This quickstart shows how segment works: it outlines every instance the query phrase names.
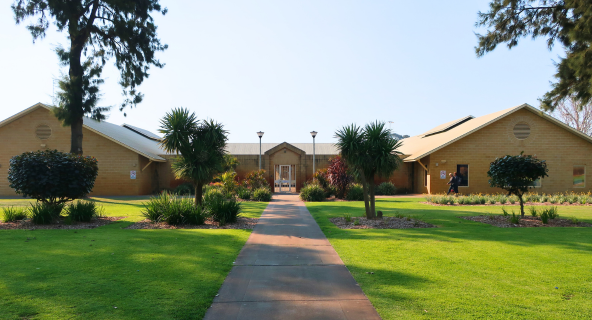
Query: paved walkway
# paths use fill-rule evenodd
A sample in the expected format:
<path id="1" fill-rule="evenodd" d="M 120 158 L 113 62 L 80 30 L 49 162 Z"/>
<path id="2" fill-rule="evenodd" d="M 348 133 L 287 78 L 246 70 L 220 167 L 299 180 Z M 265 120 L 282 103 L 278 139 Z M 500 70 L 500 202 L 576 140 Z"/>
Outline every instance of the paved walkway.
<path id="1" fill-rule="evenodd" d="M 225 280 L 211 307 L 206 314 L 205 320 L 232 319 L 346 319 L 351 320 L 380 319 L 377 313 L 322 232 L 319 227 L 297 195 L 284 194 L 274 196 L 236 260 L 235 265 Z"/>

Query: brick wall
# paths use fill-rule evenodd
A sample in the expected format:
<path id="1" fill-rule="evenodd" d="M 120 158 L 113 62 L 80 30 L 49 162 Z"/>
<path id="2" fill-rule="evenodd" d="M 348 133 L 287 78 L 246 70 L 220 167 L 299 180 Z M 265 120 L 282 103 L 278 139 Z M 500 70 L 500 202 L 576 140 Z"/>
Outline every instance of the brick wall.
<path id="1" fill-rule="evenodd" d="M 155 167 L 153 162 L 143 173 L 141 169 L 149 162 L 146 158 L 134 152 L 87 129 L 83 129 L 83 147 L 84 155 L 91 155 L 98 159 L 99 172 L 92 195 L 128 195 L 149 194 L 152 190 L 152 179 Z M 63 127 L 50 111 L 41 107 L 28 114 L 0 128 L 0 196 L 12 196 L 16 194 L 8 185 L 7 175 L 10 157 L 28 151 L 35 151 L 43 149 L 56 149 L 67 153 L 70 149 L 70 127 Z M 48 125 L 53 132 L 47 140 L 41 140 L 36 137 L 35 130 L 40 125 Z M 130 179 L 130 173 L 133 169 L 138 174 L 135 180 Z M 45 143 L 45 147 L 40 146 Z"/>
<path id="2" fill-rule="evenodd" d="M 525 109 L 522 109 L 446 147 L 431 154 L 432 161 L 429 165 L 430 174 L 431 193 L 447 192 L 447 179 L 440 179 L 439 172 L 444 169 L 447 173 L 456 171 L 456 164 L 469 164 L 469 187 L 459 187 L 460 193 L 492 193 L 503 192 L 503 190 L 489 187 L 486 173 L 490 164 L 495 158 L 507 155 L 516 155 L 523 151 L 527 154 L 535 155 L 540 159 L 548 161 L 549 177 L 542 180 L 542 186 L 532 190 L 548 193 L 570 191 L 579 192 L 592 190 L 592 144 L 559 126 Z M 573 188 L 572 171 L 574 165 L 586 165 L 586 188 Z M 520 122 L 525 122 L 529 124 L 531 132 L 529 137 L 524 140 L 519 140 L 514 137 L 513 131 L 514 125 Z M 419 192 L 428 192 L 419 188 L 415 188 Z"/>

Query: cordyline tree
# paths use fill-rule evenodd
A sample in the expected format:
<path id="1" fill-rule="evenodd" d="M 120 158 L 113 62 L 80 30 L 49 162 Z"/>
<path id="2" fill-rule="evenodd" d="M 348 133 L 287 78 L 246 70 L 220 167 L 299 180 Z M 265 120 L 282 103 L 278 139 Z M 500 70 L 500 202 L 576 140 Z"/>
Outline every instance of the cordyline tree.
<path id="1" fill-rule="evenodd" d="M 492 187 L 497 187 L 507 191 L 511 194 L 518 196 L 520 204 L 521 216 L 525 217 L 523 196 L 537 179 L 543 178 L 548 176 L 548 171 L 546 161 L 538 159 L 530 155 L 523 155 L 523 151 L 520 155 L 514 156 L 507 155 L 496 159 L 490 164 L 490 168 L 487 174 L 489 178 L 489 185 Z"/>
<path id="2" fill-rule="evenodd" d="M 195 205 L 202 205 L 203 186 L 212 181 L 215 176 L 225 171 L 226 159 L 226 154 L 227 131 L 223 129 L 223 125 L 212 120 L 198 120 L 195 114 L 184 108 L 175 108 L 161 120 L 161 126 L 159 132 L 163 134 L 163 138 L 161 142 L 162 147 L 168 152 L 180 154 L 172 166 L 173 171 L 178 178 L 190 181 L 195 185 Z"/>
<path id="3" fill-rule="evenodd" d="M 479 19 L 475 26 L 488 28 L 486 34 L 482 35 L 478 34 L 478 45 L 475 50 L 478 57 L 492 51 L 499 45 L 504 43 L 510 48 L 516 46 L 521 38 L 529 36 L 533 38 L 543 37 L 547 39 L 547 44 L 550 50 L 557 40 L 565 49 L 565 57 L 560 57 L 557 65 L 556 82 L 552 84 L 552 90 L 546 93 L 540 100 L 542 109 L 546 111 L 553 111 L 561 102 L 572 94 L 583 106 L 592 100 L 592 32 L 592 2 L 587 0 L 492 0 L 489 5 L 489 12 L 478 12 Z"/>
<path id="4" fill-rule="evenodd" d="M 17 25 L 30 18 L 31 22 L 27 27 L 34 40 L 44 37 L 51 21 L 61 31 L 67 32 L 70 43 L 67 48 L 60 47 L 56 49 L 61 65 L 69 67 L 68 74 L 61 79 L 59 85 L 58 106 L 55 110 L 56 116 L 67 126 L 71 126 L 71 153 L 82 154 L 83 126 L 83 118 L 86 114 L 99 121 L 105 119 L 105 114 L 110 108 L 98 107 L 97 103 L 100 96 L 98 86 L 102 84 L 101 73 L 108 59 L 114 57 L 116 66 L 120 71 L 120 84 L 123 89 L 124 100 L 120 107 L 120 111 L 129 106 L 133 107 L 142 101 L 143 95 L 135 89 L 147 78 L 149 66 L 164 67 L 155 57 L 155 52 L 165 50 L 167 46 L 161 44 L 156 33 L 157 28 L 150 13 L 154 11 L 166 14 L 166 8 L 162 8 L 157 0 L 17 0 L 11 5 Z"/>
<path id="5" fill-rule="evenodd" d="M 361 181 L 363 188 L 366 216 L 369 220 L 376 218 L 375 203 L 375 177 L 388 177 L 399 168 L 402 162 L 397 149 L 401 146 L 401 142 L 393 138 L 390 130 L 385 128 L 385 123 L 377 121 L 366 125 L 363 129 L 354 124 L 344 127 L 336 132 L 335 136 L 338 140 L 336 145 L 340 151 L 340 154 L 346 162 L 354 175 Z"/>
<path id="6" fill-rule="evenodd" d="M 353 178 L 349 172 L 347 164 L 343 158 L 339 155 L 330 159 L 329 160 L 329 165 L 327 169 L 327 177 L 331 185 L 336 188 L 336 197 L 340 199 L 344 199 L 348 186 L 353 182 Z"/>

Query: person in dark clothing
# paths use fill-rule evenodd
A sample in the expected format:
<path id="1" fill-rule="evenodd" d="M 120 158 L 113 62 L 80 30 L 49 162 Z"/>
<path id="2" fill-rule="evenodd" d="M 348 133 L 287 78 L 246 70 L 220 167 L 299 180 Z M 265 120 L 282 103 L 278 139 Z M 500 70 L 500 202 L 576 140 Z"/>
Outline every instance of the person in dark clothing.
<path id="1" fill-rule="evenodd" d="M 455 173 L 451 173 L 449 174 L 450 178 L 449 182 L 446 184 L 450 185 L 449 189 L 447 194 L 450 194 L 450 192 L 458 193 L 458 181 L 456 175 L 456 171 Z"/>

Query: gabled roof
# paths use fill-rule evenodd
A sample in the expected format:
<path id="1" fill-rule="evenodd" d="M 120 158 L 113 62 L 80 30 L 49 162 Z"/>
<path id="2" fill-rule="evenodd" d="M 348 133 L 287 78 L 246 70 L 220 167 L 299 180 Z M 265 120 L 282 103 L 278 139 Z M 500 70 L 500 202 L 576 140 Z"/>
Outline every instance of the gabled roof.
<path id="1" fill-rule="evenodd" d="M 402 140 L 402 146 L 397 150 L 408 156 L 403 160 L 406 162 L 416 161 L 467 136 L 472 133 L 519 110 L 526 109 L 539 116 L 555 124 L 592 143 L 592 137 L 572 128 L 564 123 L 527 104 L 517 106 L 480 117 L 474 118 L 471 116 L 459 119 L 437 127 L 425 133 Z M 442 131 L 446 126 L 448 126 L 448 130 Z"/>
<path id="2" fill-rule="evenodd" d="M 227 143 L 227 150 L 230 154 L 235 155 L 259 155 L 259 143 Z M 315 154 L 320 155 L 336 155 L 340 153 L 333 143 L 315 143 Z M 307 154 L 313 154 L 313 143 L 291 143 L 290 145 L 303 151 Z M 261 153 L 264 154 L 268 151 L 281 144 L 282 143 L 261 143 Z"/>
<path id="3" fill-rule="evenodd" d="M 129 129 L 104 121 L 99 122 L 90 118 L 84 117 L 83 120 L 83 127 L 100 135 L 114 142 L 147 158 L 154 161 L 163 162 L 167 160 L 159 156 L 159 154 L 165 154 L 159 147 L 159 142 L 148 138 Z M 51 107 L 41 103 L 38 103 L 30 107 L 1 122 L 0 123 L 0 127 L 1 127 L 26 115 L 40 108 L 44 108 L 50 111 Z"/>

